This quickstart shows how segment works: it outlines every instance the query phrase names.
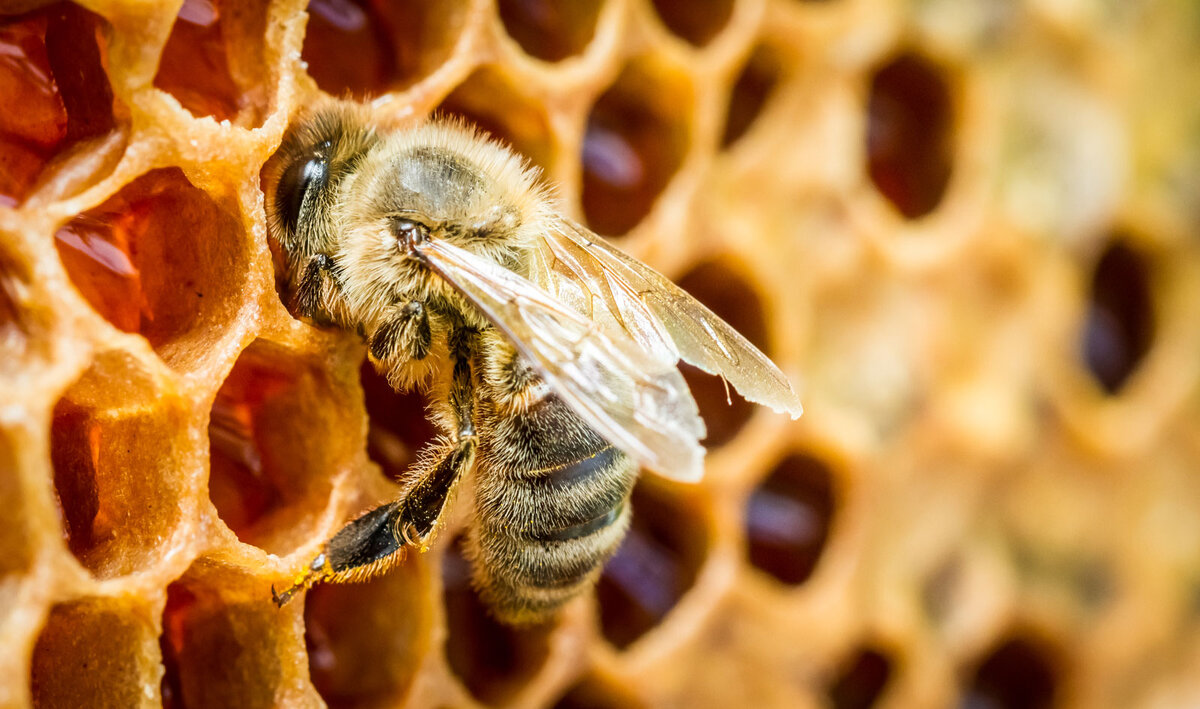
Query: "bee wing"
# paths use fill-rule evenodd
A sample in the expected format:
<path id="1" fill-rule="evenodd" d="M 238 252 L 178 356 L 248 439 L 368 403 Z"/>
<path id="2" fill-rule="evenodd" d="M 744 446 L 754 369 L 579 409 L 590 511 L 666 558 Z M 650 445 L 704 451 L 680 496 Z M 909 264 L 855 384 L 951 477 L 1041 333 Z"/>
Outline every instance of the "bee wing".
<path id="1" fill-rule="evenodd" d="M 704 435 L 704 426 L 688 387 L 675 366 L 676 358 L 642 346 L 623 331 L 605 328 L 561 303 L 533 283 L 495 263 L 439 240 L 425 242 L 417 247 L 429 267 L 475 305 L 508 339 L 567 404 L 603 437 L 635 458 L 641 464 L 670 478 L 693 482 L 702 476 L 704 451 L 697 441 Z"/>
<path id="2" fill-rule="evenodd" d="M 561 300 L 584 308 L 581 313 L 600 308 L 609 311 L 604 315 L 592 315 L 594 322 L 619 324 L 629 336 L 654 352 L 665 348 L 706 372 L 725 378 L 745 398 L 796 418 L 802 414 L 801 402 L 785 376 L 771 360 L 717 315 L 655 270 L 607 244 L 584 227 L 562 218 L 544 236 L 543 255 L 535 260 L 533 279 Z"/>

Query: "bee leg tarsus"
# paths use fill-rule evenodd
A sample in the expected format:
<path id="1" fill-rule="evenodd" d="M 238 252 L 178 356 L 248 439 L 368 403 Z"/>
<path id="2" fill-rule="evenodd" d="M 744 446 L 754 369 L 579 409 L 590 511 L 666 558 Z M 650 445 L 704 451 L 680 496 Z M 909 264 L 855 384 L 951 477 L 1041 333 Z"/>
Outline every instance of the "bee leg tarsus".
<path id="1" fill-rule="evenodd" d="M 330 576 L 332 571 L 329 565 L 326 551 L 321 551 L 310 563 L 307 569 L 294 579 L 293 583 L 281 593 L 277 592 L 274 585 L 271 586 L 272 599 L 276 606 L 280 608 L 287 603 L 299 592 Z"/>
<path id="2" fill-rule="evenodd" d="M 282 608 L 287 603 L 288 603 L 298 589 L 298 587 L 294 586 L 287 588 L 282 594 L 277 592 L 277 591 L 273 583 L 271 589 L 272 601 L 278 608 Z"/>

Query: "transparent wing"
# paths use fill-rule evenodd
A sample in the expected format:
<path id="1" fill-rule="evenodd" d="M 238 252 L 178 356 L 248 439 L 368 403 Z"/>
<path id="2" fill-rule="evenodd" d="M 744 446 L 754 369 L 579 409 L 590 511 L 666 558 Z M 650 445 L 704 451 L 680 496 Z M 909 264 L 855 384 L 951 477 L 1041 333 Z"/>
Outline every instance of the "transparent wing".
<path id="1" fill-rule="evenodd" d="M 585 228 L 562 218 L 543 238 L 544 248 L 537 250 L 531 279 L 566 304 L 580 309 L 603 327 L 620 326 L 628 336 L 660 356 L 666 351 L 707 372 L 724 378 L 745 398 L 796 418 L 802 414 L 801 401 L 782 372 L 763 353 L 709 309 L 652 268 L 610 246 Z"/>
<path id="2" fill-rule="evenodd" d="M 665 476 L 684 481 L 696 481 L 702 476 L 704 451 L 698 442 L 704 434 L 704 426 L 689 390 L 668 350 L 644 347 L 620 329 L 605 328 L 557 300 L 535 284 L 493 262 L 439 240 L 424 242 L 416 248 L 431 268 L 475 305 L 508 339 L 564 401 L 603 437 L 635 458 L 641 464 Z"/>

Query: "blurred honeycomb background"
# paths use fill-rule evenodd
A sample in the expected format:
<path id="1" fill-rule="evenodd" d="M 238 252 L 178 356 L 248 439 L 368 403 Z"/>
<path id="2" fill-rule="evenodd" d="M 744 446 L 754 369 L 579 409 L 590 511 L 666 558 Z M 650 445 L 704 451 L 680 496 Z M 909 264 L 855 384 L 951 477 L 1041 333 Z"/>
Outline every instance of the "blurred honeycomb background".
<path id="1" fill-rule="evenodd" d="M 1179 708 L 1200 706 L 1200 10 L 1195 0 L 316 0 L 79 1 L 0 1 L 0 694 L 0 707 L 762 707 Z M 774 357 L 799 386 L 808 412 L 796 423 L 748 405 L 705 376 L 689 376 L 710 429 L 707 479 L 695 487 L 645 477 L 635 492 L 635 527 L 595 591 L 547 626 L 514 630 L 492 622 L 471 590 L 456 537 L 469 518 L 469 499 L 434 549 L 370 584 L 318 587 L 280 611 L 269 599 L 348 518 L 398 492 L 396 481 L 428 434 L 418 394 L 397 395 L 367 366 L 355 337 L 311 328 L 290 317 L 278 293 L 258 176 L 296 111 L 326 95 L 372 101 L 383 124 L 406 125 L 434 111 L 464 116 L 518 149 L 559 189 L 566 211 L 676 279 Z"/>

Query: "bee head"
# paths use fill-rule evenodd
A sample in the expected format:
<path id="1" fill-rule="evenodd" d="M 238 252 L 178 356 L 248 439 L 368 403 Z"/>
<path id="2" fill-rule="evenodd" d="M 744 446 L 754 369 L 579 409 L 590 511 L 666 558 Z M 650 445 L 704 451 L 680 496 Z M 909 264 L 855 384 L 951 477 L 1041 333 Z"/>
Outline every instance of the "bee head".
<path id="1" fill-rule="evenodd" d="M 333 106 L 320 109 L 296 122 L 285 136 L 280 147 L 264 168 L 263 179 L 270 232 L 281 247 L 285 260 L 290 264 L 301 263 L 306 257 L 321 253 L 329 254 L 334 249 L 337 236 L 334 229 L 333 213 L 338 189 L 343 180 L 354 172 L 355 166 L 370 149 L 380 141 L 378 137 L 353 106 Z"/>

